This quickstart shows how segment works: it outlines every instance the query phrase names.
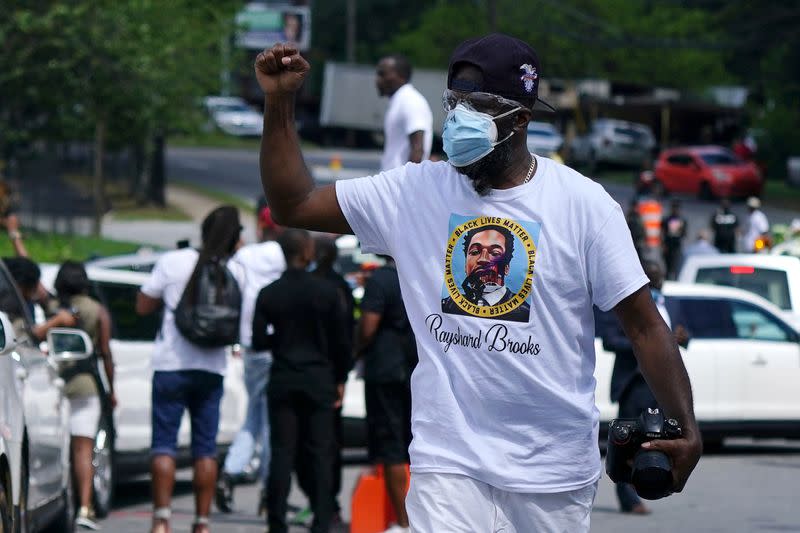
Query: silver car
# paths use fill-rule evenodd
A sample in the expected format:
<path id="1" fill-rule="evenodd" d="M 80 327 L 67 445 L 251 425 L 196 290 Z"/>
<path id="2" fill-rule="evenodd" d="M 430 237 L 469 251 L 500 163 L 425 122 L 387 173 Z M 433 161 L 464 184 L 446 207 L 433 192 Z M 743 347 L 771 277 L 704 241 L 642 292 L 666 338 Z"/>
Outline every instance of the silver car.
<path id="1" fill-rule="evenodd" d="M 574 164 L 583 164 L 588 165 L 591 171 L 595 170 L 598 164 L 609 163 L 637 167 L 641 167 L 647 159 L 651 158 L 656 146 L 656 141 L 651 129 L 648 125 L 613 119 L 597 119 L 592 125 L 588 133 L 574 138 L 570 146 L 570 161 Z"/>
<path id="2" fill-rule="evenodd" d="M 28 310 L 5 267 L 0 264 L 0 531 L 38 531 L 51 526 L 51 531 L 72 532 L 74 525 L 74 507 L 70 457 L 69 405 L 63 394 L 64 381 L 58 375 L 57 354 L 45 355 L 33 338 Z"/>
<path id="3" fill-rule="evenodd" d="M 215 96 L 205 98 L 204 104 L 215 127 L 227 134 L 237 136 L 261 136 L 263 129 L 263 115 L 249 106 L 242 98 Z"/>

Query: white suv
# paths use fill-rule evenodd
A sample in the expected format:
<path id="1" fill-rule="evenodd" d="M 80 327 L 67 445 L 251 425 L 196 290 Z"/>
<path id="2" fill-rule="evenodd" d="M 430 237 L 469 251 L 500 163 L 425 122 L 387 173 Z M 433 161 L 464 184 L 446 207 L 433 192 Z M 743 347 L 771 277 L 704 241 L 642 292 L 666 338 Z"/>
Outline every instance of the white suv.
<path id="1" fill-rule="evenodd" d="M 691 381 L 696 416 L 705 439 L 718 442 L 724 436 L 800 438 L 800 397 L 797 393 L 797 385 L 800 381 L 800 332 L 781 318 L 781 310 L 764 299 L 747 291 L 732 288 L 695 284 L 665 283 L 663 290 L 665 296 L 676 299 L 691 336 L 687 349 L 680 350 Z M 616 416 L 617 406 L 609 401 L 609 389 L 615 354 L 603 350 L 601 341 L 597 338 L 595 378 L 597 382 L 596 400 L 602 422 L 607 422 Z"/>
<path id="2" fill-rule="evenodd" d="M 95 450 L 95 511 L 102 516 L 110 510 L 113 499 L 113 490 L 118 476 L 145 473 L 149 468 L 148 460 L 151 443 L 151 387 L 152 369 L 150 365 L 154 340 L 160 327 L 160 313 L 142 317 L 135 313 L 136 293 L 148 277 L 147 273 L 87 266 L 87 273 L 92 284 L 93 295 L 106 306 L 112 317 L 112 333 L 111 348 L 115 365 L 115 392 L 118 404 L 111 417 L 105 415 L 101 420 Z M 243 376 L 243 362 L 229 352 L 217 441 L 225 449 L 232 441 L 245 419 L 248 399 Z M 188 464 L 190 437 L 188 416 L 184 415 L 178 436 L 178 459 L 181 464 Z M 58 265 L 41 265 L 43 284 L 51 290 L 58 269 Z M 101 364 L 100 375 L 104 376 Z"/>

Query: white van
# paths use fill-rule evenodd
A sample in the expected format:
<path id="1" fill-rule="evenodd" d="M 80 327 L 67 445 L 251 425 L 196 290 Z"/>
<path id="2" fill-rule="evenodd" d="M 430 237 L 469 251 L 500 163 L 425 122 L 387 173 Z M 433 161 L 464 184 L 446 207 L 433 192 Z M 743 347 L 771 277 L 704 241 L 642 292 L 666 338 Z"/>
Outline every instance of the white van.
<path id="1" fill-rule="evenodd" d="M 781 309 L 783 318 L 794 325 L 800 327 L 800 258 L 795 257 L 760 254 L 721 254 L 713 255 L 689 256 L 680 270 L 677 281 L 684 283 L 701 283 L 734 287 L 750 291 L 768 300 Z"/>

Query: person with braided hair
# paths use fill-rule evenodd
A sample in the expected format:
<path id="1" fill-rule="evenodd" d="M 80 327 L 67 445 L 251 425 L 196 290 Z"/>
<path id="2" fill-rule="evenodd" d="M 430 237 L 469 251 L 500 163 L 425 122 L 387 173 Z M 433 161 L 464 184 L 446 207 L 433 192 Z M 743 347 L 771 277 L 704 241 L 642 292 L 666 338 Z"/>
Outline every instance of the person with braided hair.
<path id="1" fill-rule="evenodd" d="M 175 481 L 175 461 L 177 436 L 184 410 L 189 410 L 191 425 L 191 449 L 194 469 L 193 482 L 196 510 L 192 533 L 209 533 L 208 519 L 218 474 L 216 442 L 220 413 L 220 403 L 223 392 L 223 378 L 226 368 L 226 352 L 224 347 L 205 348 L 192 343 L 180 333 L 175 322 L 175 310 L 184 293 L 196 290 L 196 285 L 192 282 L 209 262 L 219 262 L 228 268 L 239 286 L 243 286 L 245 276 L 242 266 L 228 259 L 233 255 L 238 245 L 242 228 L 237 208 L 230 206 L 222 206 L 215 209 L 204 219 L 201 229 L 202 245 L 199 250 L 189 247 L 168 252 L 159 258 L 149 278 L 142 286 L 137 296 L 136 310 L 141 316 L 163 310 L 162 326 L 157 336 L 151 365 L 154 371 L 152 383 L 152 447 L 151 471 L 153 482 L 153 503 L 154 507 L 152 533 L 170 533 L 171 499 Z"/>

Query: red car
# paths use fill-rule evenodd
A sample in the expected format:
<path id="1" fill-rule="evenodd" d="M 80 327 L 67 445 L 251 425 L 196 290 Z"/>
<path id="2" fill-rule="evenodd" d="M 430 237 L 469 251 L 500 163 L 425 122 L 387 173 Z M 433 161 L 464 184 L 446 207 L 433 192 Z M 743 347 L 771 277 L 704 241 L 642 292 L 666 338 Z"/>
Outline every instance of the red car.
<path id="1" fill-rule="evenodd" d="M 654 178 L 651 188 L 658 193 L 685 193 L 696 194 L 702 198 L 760 196 L 763 188 L 763 178 L 761 172 L 754 162 L 743 160 L 731 151 L 720 146 L 697 146 L 668 149 L 661 152 L 654 168 Z"/>

